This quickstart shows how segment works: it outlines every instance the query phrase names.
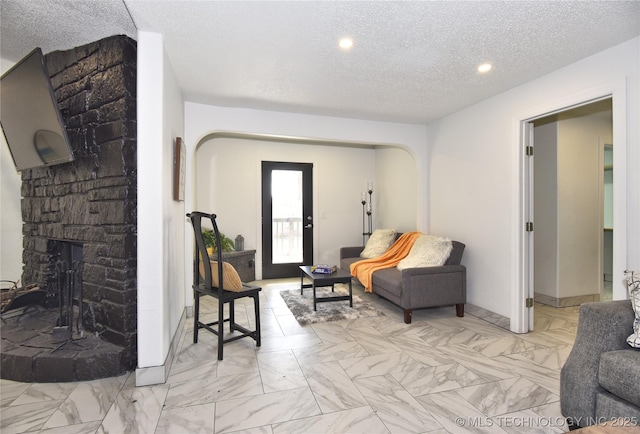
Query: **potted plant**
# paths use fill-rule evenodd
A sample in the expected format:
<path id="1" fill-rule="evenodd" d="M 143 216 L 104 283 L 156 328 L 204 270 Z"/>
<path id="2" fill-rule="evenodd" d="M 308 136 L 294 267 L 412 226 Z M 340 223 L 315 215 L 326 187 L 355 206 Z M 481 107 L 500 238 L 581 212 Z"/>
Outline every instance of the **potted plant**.
<path id="1" fill-rule="evenodd" d="M 216 240 L 215 234 L 213 230 L 205 229 L 203 231 L 203 238 L 209 254 L 211 256 L 217 251 Z M 222 233 L 220 233 L 220 237 L 222 249 L 223 252 L 229 252 L 234 250 L 234 241 L 229 238 Z"/>

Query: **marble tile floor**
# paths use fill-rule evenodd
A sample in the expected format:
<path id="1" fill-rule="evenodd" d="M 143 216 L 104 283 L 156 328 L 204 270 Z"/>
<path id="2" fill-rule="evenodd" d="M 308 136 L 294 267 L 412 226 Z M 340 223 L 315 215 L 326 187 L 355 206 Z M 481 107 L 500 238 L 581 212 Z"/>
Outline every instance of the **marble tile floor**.
<path id="1" fill-rule="evenodd" d="M 470 306 L 464 318 L 457 318 L 453 307 L 414 311 L 412 325 L 403 324 L 401 309 L 355 285 L 354 291 L 384 312 L 386 316 L 300 326 L 285 305 L 278 291 L 298 287 L 299 279 L 257 282 L 264 288 L 261 294 L 262 347 L 256 348 L 253 340 L 244 339 L 225 345 L 225 360 L 217 362 L 215 336 L 201 331 L 199 344 L 192 344 L 192 325 L 189 318 L 178 338 L 180 343 L 165 384 L 135 388 L 135 374 L 81 383 L 31 384 L 0 380 L 0 430 L 3 434 L 20 433 L 74 434 L 95 433 L 320 433 L 540 433 L 568 431 L 559 407 L 559 371 L 571 349 L 577 325 L 577 308 L 554 308 L 536 304 L 535 332 L 515 335 L 499 325 L 501 318 L 480 319 L 483 310 Z M 237 321 L 249 325 L 253 307 L 250 302 L 236 304 Z M 216 304 L 203 300 L 203 311 L 215 318 Z"/>

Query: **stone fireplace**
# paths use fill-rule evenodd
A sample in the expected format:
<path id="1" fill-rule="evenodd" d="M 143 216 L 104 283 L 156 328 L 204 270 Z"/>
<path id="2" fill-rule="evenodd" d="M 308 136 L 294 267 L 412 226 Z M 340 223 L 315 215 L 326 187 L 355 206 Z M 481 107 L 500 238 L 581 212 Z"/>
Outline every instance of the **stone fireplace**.
<path id="1" fill-rule="evenodd" d="M 1 377 L 21 381 L 73 381 L 117 375 L 136 368 L 137 360 L 137 266 L 136 235 L 137 231 L 136 126 L 136 42 L 124 36 L 114 36 L 75 49 L 50 53 L 44 56 L 75 156 L 75 161 L 60 165 L 22 171 L 23 263 L 22 284 L 35 284 L 46 290 L 45 308 L 32 309 L 22 315 L 13 315 L 3 327 L 2 342 Z M 58 309 L 60 279 L 58 271 L 60 261 L 75 263 L 81 294 L 73 303 L 75 312 L 80 318 L 84 336 L 74 335 L 69 342 L 44 343 L 56 324 L 47 324 L 45 318 Z M 36 339 L 43 351 L 35 352 L 33 342 L 26 345 L 30 350 L 20 349 L 25 338 Z M 58 364 L 66 369 L 43 367 L 47 363 Z M 73 250 L 71 258 L 61 260 L 68 249 Z"/>

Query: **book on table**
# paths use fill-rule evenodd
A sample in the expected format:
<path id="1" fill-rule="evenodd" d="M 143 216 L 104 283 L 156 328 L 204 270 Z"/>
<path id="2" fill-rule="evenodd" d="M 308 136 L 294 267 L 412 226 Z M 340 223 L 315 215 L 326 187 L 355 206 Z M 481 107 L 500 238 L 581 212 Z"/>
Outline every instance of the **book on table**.
<path id="1" fill-rule="evenodd" d="M 311 269 L 312 273 L 319 274 L 331 274 L 337 271 L 337 265 L 321 264 L 317 264 L 319 265 L 313 265 Z"/>

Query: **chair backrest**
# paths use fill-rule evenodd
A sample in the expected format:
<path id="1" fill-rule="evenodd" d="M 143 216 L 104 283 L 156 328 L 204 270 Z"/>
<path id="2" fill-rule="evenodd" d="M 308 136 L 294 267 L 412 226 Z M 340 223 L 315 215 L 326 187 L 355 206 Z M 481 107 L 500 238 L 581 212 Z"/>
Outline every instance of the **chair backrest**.
<path id="1" fill-rule="evenodd" d="M 197 211 L 186 214 L 191 220 L 195 238 L 194 273 L 194 286 L 197 287 L 201 285 L 210 290 L 215 290 L 219 289 L 212 284 L 211 259 L 207 250 L 202 231 L 202 219 L 210 219 L 216 241 L 216 247 L 221 245 L 221 237 L 217 226 L 215 214 L 209 214 Z M 223 271 L 222 248 L 217 248 L 217 262 L 219 281 L 219 285 L 222 287 L 224 280 Z M 200 275 L 202 271 L 204 276 Z"/>

